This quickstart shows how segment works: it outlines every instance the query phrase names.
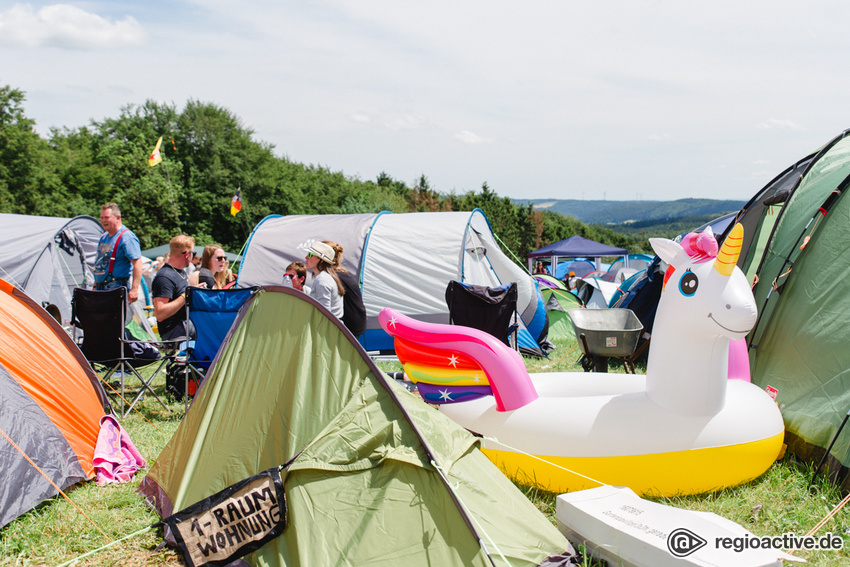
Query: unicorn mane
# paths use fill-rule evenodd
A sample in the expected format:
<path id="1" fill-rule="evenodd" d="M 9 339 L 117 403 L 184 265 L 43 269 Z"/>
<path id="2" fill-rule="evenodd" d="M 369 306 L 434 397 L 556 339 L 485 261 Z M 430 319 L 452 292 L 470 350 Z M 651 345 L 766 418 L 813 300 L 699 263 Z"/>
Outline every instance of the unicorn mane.
<path id="1" fill-rule="evenodd" d="M 689 233 L 683 237 L 681 245 L 690 257 L 694 259 L 694 263 L 702 263 L 716 258 L 718 253 L 718 244 L 710 228 L 707 228 L 703 233 Z"/>
<path id="2" fill-rule="evenodd" d="M 716 240 L 710 227 L 707 227 L 704 232 L 700 233 L 691 232 L 684 236 L 680 244 L 682 248 L 692 260 L 694 264 L 700 264 L 715 259 L 718 253 L 718 245 Z M 676 269 L 672 264 L 668 264 L 668 267 L 664 275 L 663 286 L 664 288 Z"/>

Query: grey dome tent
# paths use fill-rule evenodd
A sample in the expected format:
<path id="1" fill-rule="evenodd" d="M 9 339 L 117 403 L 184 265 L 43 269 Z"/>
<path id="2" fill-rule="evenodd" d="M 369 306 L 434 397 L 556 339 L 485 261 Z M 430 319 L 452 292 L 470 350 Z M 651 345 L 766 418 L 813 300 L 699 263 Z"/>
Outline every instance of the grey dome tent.
<path id="1" fill-rule="evenodd" d="M 393 349 L 393 341 L 378 324 L 377 317 L 382 308 L 391 307 L 404 314 L 420 320 L 448 324 L 448 310 L 444 293 L 450 281 L 495 287 L 516 281 L 518 293 L 517 310 L 533 344 L 546 334 L 546 314 L 544 304 L 533 278 L 501 251 L 487 219 L 482 210 L 476 209 L 470 212 L 388 213 L 373 214 L 268 216 L 255 227 L 245 247 L 237 281 L 239 287 L 279 285 L 286 267 L 292 261 L 303 261 L 310 244 L 317 240 L 332 240 L 344 247 L 343 267 L 358 276 L 367 316 L 367 330 L 360 339 L 368 351 L 389 351 Z"/>
<path id="2" fill-rule="evenodd" d="M 89 287 L 93 285 L 92 267 L 95 261 L 98 240 L 104 231 L 98 220 L 90 216 L 79 216 L 72 218 L 49 217 L 9 214 L 0 214 L 0 276 L 25 291 L 28 296 L 55 315 L 57 308 L 61 318 L 61 323 L 67 325 L 71 316 L 71 295 L 73 287 Z"/>

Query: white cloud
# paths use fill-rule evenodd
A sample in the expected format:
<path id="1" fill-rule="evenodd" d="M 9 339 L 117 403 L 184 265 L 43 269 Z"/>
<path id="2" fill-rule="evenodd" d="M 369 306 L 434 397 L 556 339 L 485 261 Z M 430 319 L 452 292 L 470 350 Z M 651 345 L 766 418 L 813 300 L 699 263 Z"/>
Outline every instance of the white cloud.
<path id="1" fill-rule="evenodd" d="M 383 124 L 389 129 L 397 131 L 400 130 L 417 130 L 423 128 L 427 122 L 427 120 L 421 117 L 410 114 L 407 114 L 386 119 Z"/>
<path id="2" fill-rule="evenodd" d="M 764 130 L 778 130 L 799 131 L 803 130 L 802 126 L 790 120 L 786 120 L 771 118 L 757 125 L 757 129 Z"/>
<path id="3" fill-rule="evenodd" d="M 144 45 L 147 35 L 137 20 L 129 16 L 120 21 L 113 21 L 71 5 L 65 4 L 56 4 L 42 7 L 37 11 L 29 4 L 16 4 L 11 8 L 0 13 L 0 43 L 8 46 L 27 47 L 49 46 L 85 50 L 101 48 L 126 47 Z"/>
<path id="4" fill-rule="evenodd" d="M 664 133 L 666 134 L 654 134 L 649 136 L 649 140 L 652 141 L 662 141 L 669 140 L 673 138 L 674 137 L 670 134 Z"/>
<path id="5" fill-rule="evenodd" d="M 850 4 L 833 0 L 812 6 L 785 2 L 781 11 L 767 0 L 744 3 L 725 0 L 696 7 L 668 0 L 576 4 L 550 0 L 523 5 L 503 0 L 409 2 L 337 0 L 313 2 L 251 1 L 236 6 L 224 0 L 105 2 L 101 0 L 9 0 L 0 4 L 0 53 L 2 82 L 27 92 L 26 111 L 45 137 L 51 127 L 73 127 L 119 114 L 121 107 L 150 99 L 182 106 L 190 98 L 226 107 L 287 158 L 373 179 L 382 171 L 397 179 L 413 180 L 423 173 L 440 192 L 480 187 L 483 180 L 500 195 L 522 198 L 567 198 L 607 194 L 607 199 L 666 199 L 709 195 L 745 199 L 785 167 L 817 148 L 850 123 L 850 111 L 841 95 L 850 85 L 850 74 L 834 72 L 848 63 L 840 28 L 850 15 Z M 753 181 L 750 172 L 775 169 L 760 179 Z"/>
<path id="6" fill-rule="evenodd" d="M 464 143 L 473 145 L 487 143 L 492 143 L 491 139 L 484 138 L 470 131 L 466 130 L 462 130 L 454 135 L 454 138 Z"/>
<path id="7" fill-rule="evenodd" d="M 349 115 L 349 119 L 354 122 L 363 123 L 370 123 L 371 119 L 368 114 L 361 112 L 355 112 Z"/>

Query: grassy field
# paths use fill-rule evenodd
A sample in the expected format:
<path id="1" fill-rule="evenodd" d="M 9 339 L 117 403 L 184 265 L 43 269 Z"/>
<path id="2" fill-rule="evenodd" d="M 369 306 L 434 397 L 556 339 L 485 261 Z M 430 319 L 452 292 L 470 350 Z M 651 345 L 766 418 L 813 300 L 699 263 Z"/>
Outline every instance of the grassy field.
<path id="1" fill-rule="evenodd" d="M 181 557 L 169 549 L 154 551 L 161 540 L 162 530 L 149 528 L 160 519 L 142 501 L 135 491 L 145 471 L 141 471 L 132 483 L 99 487 L 92 483 L 82 484 L 67 493 L 81 511 L 61 497 L 51 499 L 0 530 L 0 567 L 13 566 L 59 565 L 94 550 L 100 550 L 74 564 L 81 566 L 106 565 L 156 565 L 175 566 L 184 564 Z M 798 536 L 806 534 L 841 501 L 841 495 L 823 481 L 824 475 L 820 475 L 814 487 L 808 488 L 813 466 L 797 462 L 791 457 L 785 457 L 773 465 L 765 475 L 747 484 L 708 495 L 664 499 L 665 504 L 688 509 L 713 512 L 740 524 L 758 536 L 776 536 L 791 532 Z M 122 422 L 134 442 L 151 464 L 176 430 L 183 413 L 183 405 L 172 401 L 167 412 L 148 396 L 141 405 L 141 413 L 134 413 Z M 560 345 L 546 360 L 526 359 L 529 372 L 581 371 L 573 345 Z M 793 553 L 813 565 L 850 566 L 850 548 L 839 551 L 802 551 Z M 555 494 L 524 486 L 519 486 L 528 498 L 554 523 Z M 850 513 L 843 508 L 815 534 L 838 533 L 847 541 L 850 522 Z M 381 362 L 381 366 L 388 371 L 401 370 L 397 363 Z M 162 375 L 154 380 L 158 390 L 163 391 L 164 379 Z M 597 566 L 602 564 L 586 557 L 584 565 Z M 111 542 L 118 542 L 105 549 L 99 549 Z M 611 371 L 623 371 L 612 364 Z"/>

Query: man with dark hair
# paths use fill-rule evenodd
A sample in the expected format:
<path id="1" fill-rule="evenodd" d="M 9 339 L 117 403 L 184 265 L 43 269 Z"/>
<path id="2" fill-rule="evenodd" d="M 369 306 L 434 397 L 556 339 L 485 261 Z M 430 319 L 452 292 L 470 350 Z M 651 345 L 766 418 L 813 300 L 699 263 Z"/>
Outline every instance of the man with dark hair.
<path id="1" fill-rule="evenodd" d="M 100 213 L 100 222 L 105 231 L 99 240 L 96 259 L 94 268 L 95 288 L 101 290 L 118 288 L 123 286 L 128 289 L 127 297 L 130 304 L 138 300 L 143 267 L 139 240 L 134 233 L 122 225 L 121 214 L 118 205 L 114 203 L 107 203 L 102 206 Z"/>
<path id="2" fill-rule="evenodd" d="M 195 329 L 187 317 L 185 293 L 189 284 L 185 268 L 191 263 L 191 259 L 194 252 L 194 239 L 186 235 L 178 235 L 170 240 L 170 256 L 167 261 L 157 273 L 152 283 L 151 292 L 154 311 L 158 324 L 158 330 L 161 337 L 166 340 L 175 340 L 182 337 L 195 338 Z"/>

